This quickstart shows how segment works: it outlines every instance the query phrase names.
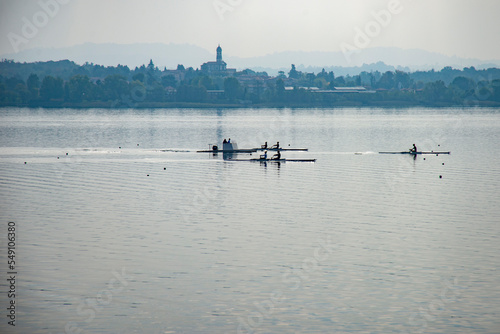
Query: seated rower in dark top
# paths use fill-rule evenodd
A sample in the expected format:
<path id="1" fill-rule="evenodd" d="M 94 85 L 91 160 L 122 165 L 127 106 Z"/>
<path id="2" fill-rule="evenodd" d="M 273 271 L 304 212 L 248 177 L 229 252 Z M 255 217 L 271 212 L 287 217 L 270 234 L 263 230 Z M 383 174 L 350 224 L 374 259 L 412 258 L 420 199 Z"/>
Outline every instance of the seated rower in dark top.
<path id="1" fill-rule="evenodd" d="M 227 140 L 225 139 L 224 138 L 223 143 L 227 143 Z"/>
<path id="2" fill-rule="evenodd" d="M 276 154 L 272 156 L 272 158 L 270 159 L 275 160 L 279 160 L 281 158 L 281 154 L 279 150 L 278 150 Z"/>
<path id="3" fill-rule="evenodd" d="M 279 149 L 279 140 L 276 144 L 271 147 L 271 149 Z"/>
<path id="4" fill-rule="evenodd" d="M 417 152 L 417 148 L 414 143 L 413 146 L 410 150 L 411 153 L 416 153 Z"/>
<path id="5" fill-rule="evenodd" d="M 268 145 L 267 140 L 264 145 L 261 145 L 262 150 L 263 149 L 267 149 Z"/>

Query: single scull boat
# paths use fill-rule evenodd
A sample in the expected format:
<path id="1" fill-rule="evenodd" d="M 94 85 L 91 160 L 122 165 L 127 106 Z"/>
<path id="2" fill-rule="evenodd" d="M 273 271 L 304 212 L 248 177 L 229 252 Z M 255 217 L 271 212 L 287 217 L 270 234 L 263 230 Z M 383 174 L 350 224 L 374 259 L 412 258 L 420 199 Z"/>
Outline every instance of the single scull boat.
<path id="1" fill-rule="evenodd" d="M 419 151 L 415 152 L 409 151 L 403 151 L 401 152 L 379 152 L 379 154 L 408 154 L 412 155 L 421 154 L 437 154 L 435 155 L 444 154 L 451 154 L 451 152 L 447 151 L 449 152 L 440 151 L 442 152 L 428 151 Z"/>

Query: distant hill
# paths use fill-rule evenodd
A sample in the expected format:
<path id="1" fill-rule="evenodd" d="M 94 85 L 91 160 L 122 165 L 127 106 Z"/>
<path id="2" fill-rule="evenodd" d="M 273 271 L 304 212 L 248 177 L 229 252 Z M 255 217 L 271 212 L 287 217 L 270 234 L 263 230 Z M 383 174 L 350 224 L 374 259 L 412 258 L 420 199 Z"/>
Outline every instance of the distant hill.
<path id="1" fill-rule="evenodd" d="M 107 66 L 127 65 L 132 69 L 138 66 L 149 63 L 151 58 L 159 68 L 175 69 L 178 64 L 183 64 L 186 68 L 190 66 L 196 68 L 208 60 L 216 57 L 206 50 L 197 46 L 185 44 L 165 44 L 149 43 L 127 44 L 101 44 L 87 43 L 65 48 L 39 48 L 24 50 L 14 54 L 5 54 L 0 57 L 6 59 L 11 59 L 17 62 L 27 62 L 48 61 L 69 60 L 81 65 L 87 62 Z"/>
<path id="2" fill-rule="evenodd" d="M 274 76 L 280 69 L 288 73 L 292 62 L 301 71 L 318 73 L 324 68 L 328 71 L 333 71 L 338 75 L 355 75 L 363 71 L 385 71 L 399 69 L 407 71 L 426 70 L 432 69 L 439 70 L 447 66 L 458 69 L 473 66 L 479 69 L 494 67 L 500 67 L 500 60 L 484 61 L 477 59 L 469 59 L 449 56 L 417 49 L 409 50 L 382 47 L 365 49 L 356 54 L 352 54 L 349 60 L 340 52 L 314 52 L 292 51 L 275 53 L 263 56 L 246 58 L 230 56 L 229 45 L 223 52 L 224 59 L 230 68 L 244 69 L 249 68 L 259 71 L 265 71 Z M 158 44 L 150 43 L 128 44 L 99 44 L 88 43 L 65 48 L 42 48 L 25 50 L 15 54 L 5 54 L 0 57 L 20 62 L 54 61 L 67 59 L 81 65 L 87 62 L 107 66 L 128 65 L 131 69 L 148 63 L 151 58 L 155 65 L 160 68 L 175 69 L 179 63 L 187 67 L 199 68 L 201 64 L 207 61 L 215 60 L 215 49 L 211 52 L 198 46 L 186 44 Z"/>
<path id="3" fill-rule="evenodd" d="M 406 71 L 427 70 L 433 69 L 438 70 L 448 66 L 458 69 L 473 66 L 480 70 L 493 67 L 500 67 L 500 60 L 484 61 L 477 59 L 472 59 L 453 57 L 417 49 L 408 50 L 397 48 L 378 47 L 365 49 L 356 54 L 351 54 L 349 61 L 342 52 L 314 52 L 290 51 L 271 54 L 265 56 L 248 58 L 226 57 L 227 65 L 238 68 L 246 66 L 257 70 L 266 70 L 279 69 L 288 72 L 290 68 L 290 63 L 294 63 L 298 70 L 317 73 L 323 68 L 327 71 L 333 71 L 339 75 L 358 74 L 362 71 L 383 71 L 399 69 Z"/>

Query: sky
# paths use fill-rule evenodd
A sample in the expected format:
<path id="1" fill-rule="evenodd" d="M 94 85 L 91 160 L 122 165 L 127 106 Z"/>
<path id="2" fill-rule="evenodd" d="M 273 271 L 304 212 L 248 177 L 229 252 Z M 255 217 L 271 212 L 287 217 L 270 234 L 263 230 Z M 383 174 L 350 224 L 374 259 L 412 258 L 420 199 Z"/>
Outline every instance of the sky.
<path id="1" fill-rule="evenodd" d="M 57 48 L 88 43 L 158 43 L 193 44 L 213 52 L 218 44 L 222 44 L 226 55 L 242 57 L 260 56 L 283 51 L 338 51 L 374 47 L 397 47 L 405 49 L 421 49 L 446 55 L 485 60 L 500 60 L 500 0 L 494 0 L 149 0 L 0 0 L 0 55 L 32 48 Z"/>

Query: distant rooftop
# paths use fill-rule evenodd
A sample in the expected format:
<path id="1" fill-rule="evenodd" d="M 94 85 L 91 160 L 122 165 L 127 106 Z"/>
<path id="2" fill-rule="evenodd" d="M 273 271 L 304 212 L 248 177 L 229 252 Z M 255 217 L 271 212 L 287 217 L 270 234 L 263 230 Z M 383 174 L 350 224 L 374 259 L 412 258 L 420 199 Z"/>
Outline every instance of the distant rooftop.
<path id="1" fill-rule="evenodd" d="M 355 86 L 351 87 L 334 87 L 334 89 L 332 89 L 324 90 L 317 87 L 297 87 L 298 89 L 302 89 L 316 93 L 374 93 L 376 92 L 372 90 L 368 90 L 364 87 L 360 86 Z M 287 91 L 291 91 L 295 89 L 295 87 L 289 86 L 285 87 L 286 92 Z"/>

